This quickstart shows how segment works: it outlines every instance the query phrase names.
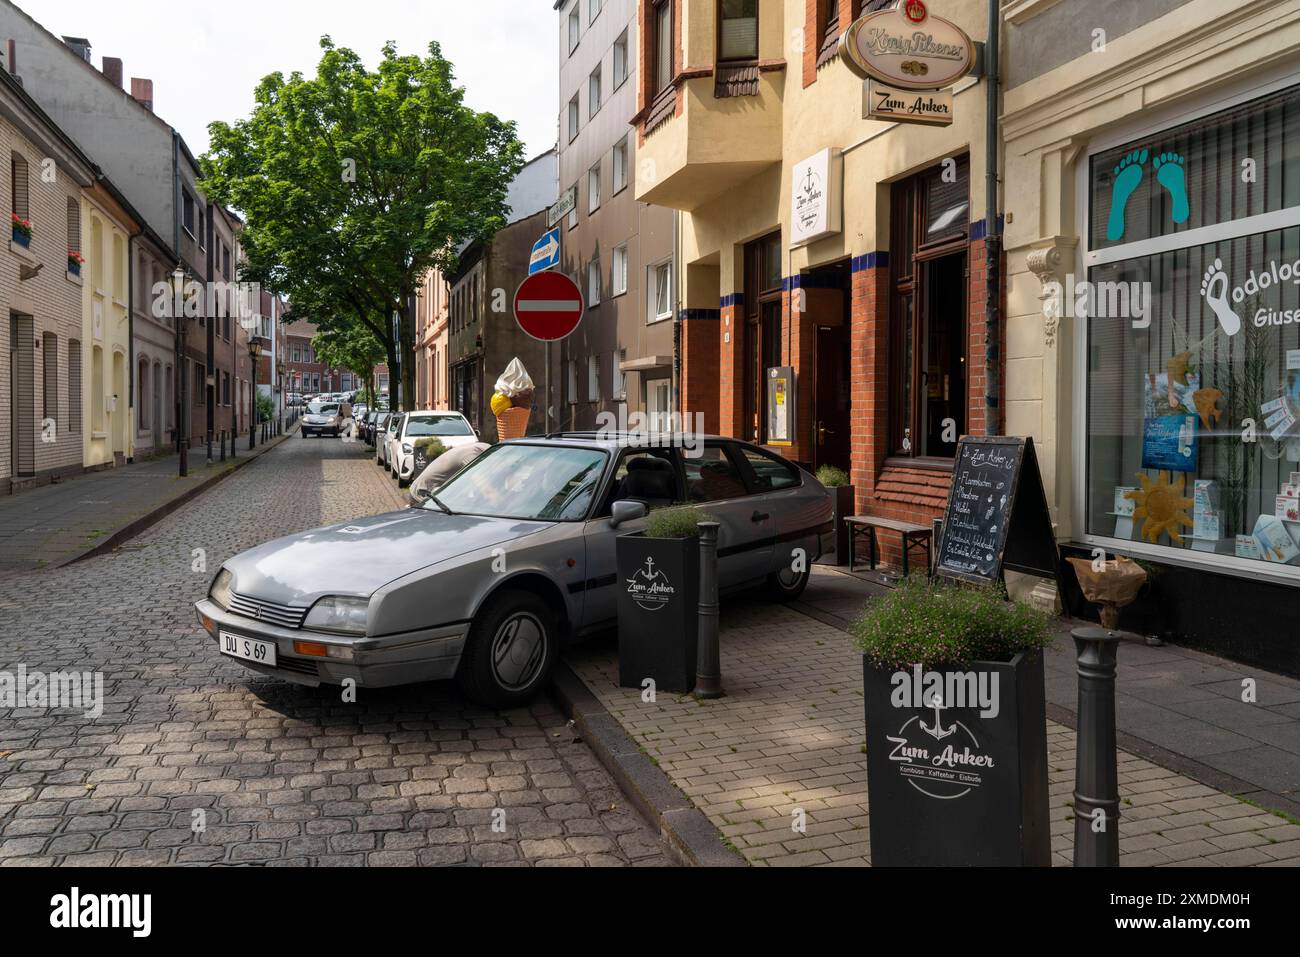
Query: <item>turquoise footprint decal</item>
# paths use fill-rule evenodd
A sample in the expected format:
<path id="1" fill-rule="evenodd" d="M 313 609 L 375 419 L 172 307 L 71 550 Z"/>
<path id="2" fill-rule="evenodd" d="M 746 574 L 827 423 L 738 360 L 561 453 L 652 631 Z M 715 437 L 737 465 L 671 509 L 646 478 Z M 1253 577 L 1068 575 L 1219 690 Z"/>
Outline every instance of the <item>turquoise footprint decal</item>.
<path id="1" fill-rule="evenodd" d="M 1173 204 L 1172 211 L 1172 219 L 1175 224 L 1181 224 L 1188 219 L 1190 211 L 1185 182 L 1184 159 L 1180 154 L 1167 152 L 1153 158 L 1153 167 L 1156 171 L 1156 177 L 1169 193 Z"/>
<path id="2" fill-rule="evenodd" d="M 1108 241 L 1116 241 L 1122 238 L 1125 230 L 1125 211 L 1127 202 L 1141 181 L 1143 171 L 1142 167 L 1149 155 L 1147 149 L 1133 151 L 1122 159 L 1114 169 L 1115 179 L 1113 187 L 1111 209 L 1106 235 Z"/>

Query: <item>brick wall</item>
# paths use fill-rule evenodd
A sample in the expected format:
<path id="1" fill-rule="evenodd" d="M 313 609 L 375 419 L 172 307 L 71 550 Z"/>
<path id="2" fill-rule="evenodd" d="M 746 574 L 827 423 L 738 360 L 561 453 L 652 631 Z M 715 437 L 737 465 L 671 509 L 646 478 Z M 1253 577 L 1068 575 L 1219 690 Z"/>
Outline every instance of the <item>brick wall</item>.
<path id="1" fill-rule="evenodd" d="M 718 423 L 720 435 L 744 437 L 743 407 L 743 356 L 744 294 L 737 293 L 721 298 L 721 323 L 717 333 L 719 353 L 717 367 L 718 391 Z"/>
<path id="2" fill-rule="evenodd" d="M 682 414 L 691 417 L 698 413 L 704 415 L 704 431 L 716 433 L 719 429 L 719 351 L 721 343 L 719 310 L 688 310 L 684 312 L 681 328 L 681 368 L 680 401 Z"/>

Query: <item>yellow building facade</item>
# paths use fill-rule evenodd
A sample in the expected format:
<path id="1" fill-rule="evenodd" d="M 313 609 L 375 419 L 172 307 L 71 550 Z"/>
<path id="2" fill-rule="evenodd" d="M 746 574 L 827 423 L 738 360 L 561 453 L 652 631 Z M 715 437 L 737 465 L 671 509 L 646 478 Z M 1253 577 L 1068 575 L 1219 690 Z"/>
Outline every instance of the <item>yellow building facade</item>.
<path id="1" fill-rule="evenodd" d="M 69 237 L 79 238 L 79 249 L 69 249 L 69 278 L 81 283 L 82 290 L 84 362 L 82 378 L 83 438 L 83 463 L 89 469 L 119 466 L 133 456 L 131 355 L 129 247 L 138 225 L 100 182 L 82 192 L 77 222 L 69 221 Z"/>

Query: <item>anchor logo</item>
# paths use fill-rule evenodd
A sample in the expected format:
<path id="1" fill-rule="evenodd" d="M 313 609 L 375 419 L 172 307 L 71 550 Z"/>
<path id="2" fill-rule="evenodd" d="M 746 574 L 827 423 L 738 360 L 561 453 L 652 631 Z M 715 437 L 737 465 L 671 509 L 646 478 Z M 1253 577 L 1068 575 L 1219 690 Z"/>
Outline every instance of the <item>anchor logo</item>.
<path id="1" fill-rule="evenodd" d="M 923 721 L 919 723 L 922 730 L 936 739 L 940 740 L 955 733 L 957 729 L 956 723 L 945 729 L 941 722 L 941 711 L 944 707 L 942 698 L 937 692 L 932 698 L 930 703 L 935 712 L 935 720 L 933 726 L 926 725 Z"/>

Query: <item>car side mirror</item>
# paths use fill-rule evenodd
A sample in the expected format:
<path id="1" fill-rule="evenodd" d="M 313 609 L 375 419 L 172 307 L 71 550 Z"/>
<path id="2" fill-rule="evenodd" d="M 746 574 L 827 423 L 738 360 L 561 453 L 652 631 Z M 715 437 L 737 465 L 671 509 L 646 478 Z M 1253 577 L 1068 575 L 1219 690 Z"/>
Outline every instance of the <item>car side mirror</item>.
<path id="1" fill-rule="evenodd" d="M 610 523 L 612 528 L 617 528 L 623 524 L 646 517 L 647 512 L 646 504 L 632 500 L 619 500 L 612 504 Z"/>

